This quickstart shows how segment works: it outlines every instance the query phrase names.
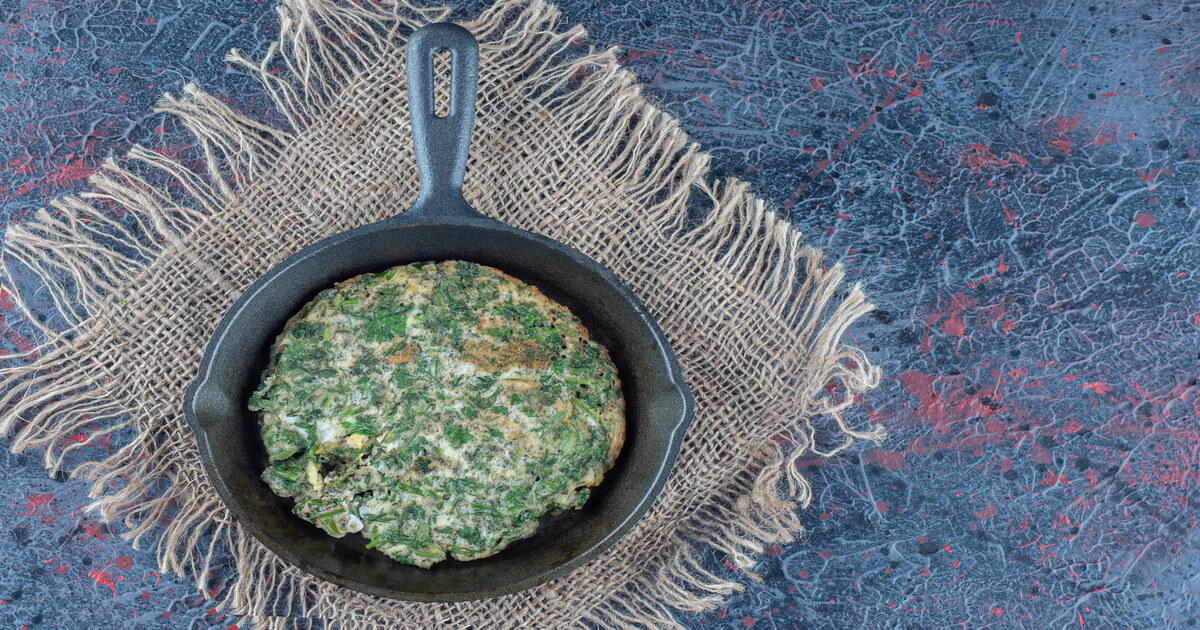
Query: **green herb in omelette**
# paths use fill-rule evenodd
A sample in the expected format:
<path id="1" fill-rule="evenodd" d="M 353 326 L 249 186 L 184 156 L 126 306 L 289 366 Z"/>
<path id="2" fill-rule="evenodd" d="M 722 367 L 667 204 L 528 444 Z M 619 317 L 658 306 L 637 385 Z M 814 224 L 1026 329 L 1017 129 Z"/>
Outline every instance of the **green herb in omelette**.
<path id="1" fill-rule="evenodd" d="M 249 399 L 250 409 L 259 412 L 269 464 L 262 477 L 278 495 L 295 498 L 295 513 L 336 537 L 355 532 L 369 539 L 368 545 L 401 562 L 427 567 L 450 556 L 464 561 L 489 556 L 535 531 L 541 515 L 582 506 L 615 459 L 624 438 L 624 405 L 615 366 L 572 314 L 534 289 L 490 268 L 471 263 L 454 261 L 408 265 L 354 278 L 321 293 L 288 323 L 274 346 L 260 386 Z"/>

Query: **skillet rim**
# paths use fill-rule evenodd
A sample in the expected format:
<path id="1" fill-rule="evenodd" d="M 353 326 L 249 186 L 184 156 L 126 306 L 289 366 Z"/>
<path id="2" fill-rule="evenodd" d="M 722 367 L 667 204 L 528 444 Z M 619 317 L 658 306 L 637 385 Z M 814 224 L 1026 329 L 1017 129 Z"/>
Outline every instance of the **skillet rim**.
<path id="1" fill-rule="evenodd" d="M 677 357 L 664 333 L 636 294 L 605 266 L 579 251 L 551 238 L 514 227 L 478 213 L 463 201 L 446 203 L 446 199 L 420 201 L 402 214 L 329 236 L 292 254 L 260 276 L 244 290 L 224 314 L 207 342 L 196 373 L 184 394 L 184 416 L 197 441 L 204 470 L 223 504 L 256 539 L 286 562 L 314 576 L 357 591 L 386 598 L 426 602 L 450 602 L 488 598 L 526 590 L 567 574 L 597 557 L 631 530 L 649 510 L 664 488 L 682 447 L 683 438 L 695 416 L 695 400 L 685 380 Z M 673 420 L 661 458 L 654 458 L 653 481 L 625 517 L 595 542 L 579 550 L 567 561 L 540 572 L 506 584 L 452 592 L 405 591 L 367 584 L 311 564 L 261 527 L 237 499 L 214 461 L 206 428 L 200 420 L 195 403 L 207 392 L 223 344 L 243 310 L 288 269 L 315 256 L 327 255 L 331 248 L 373 232 L 423 227 L 467 227 L 509 233 L 525 239 L 533 246 L 543 247 L 573 259 L 591 270 L 632 308 L 655 343 L 654 365 L 665 368 L 662 373 L 667 386 L 654 391 L 653 406 L 662 406 L 661 397 L 674 394 L 677 407 L 667 410 Z"/>

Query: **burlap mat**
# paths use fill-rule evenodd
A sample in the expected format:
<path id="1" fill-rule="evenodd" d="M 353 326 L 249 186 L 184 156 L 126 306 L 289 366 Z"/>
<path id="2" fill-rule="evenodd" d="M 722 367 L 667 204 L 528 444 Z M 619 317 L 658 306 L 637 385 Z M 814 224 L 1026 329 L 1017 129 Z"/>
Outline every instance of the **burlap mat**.
<path id="1" fill-rule="evenodd" d="M 670 338 L 697 399 L 698 412 L 668 486 L 640 524 L 603 555 L 570 575 L 535 589 L 486 601 L 441 605 L 403 603 L 369 597 L 316 580 L 284 563 L 239 528 L 211 489 L 180 411 L 182 395 L 217 320 L 251 281 L 293 252 L 326 236 L 389 216 L 415 199 L 415 184 L 402 57 L 405 34 L 447 12 L 409 7 L 347 6 L 320 0 L 289 0 L 281 8 L 281 37 L 259 64 L 229 54 L 259 80 L 287 122 L 280 127 L 249 119 L 192 85 L 182 97 L 164 96 L 160 108 L 178 115 L 197 137 L 206 159 L 196 171 L 150 149 L 135 146 L 123 161 L 109 161 L 92 180 L 95 192 L 55 201 L 33 221 L 7 230 L 5 254 L 43 277 L 69 330 L 42 326 L 19 298 L 16 303 L 45 334 L 45 344 L 3 374 L 0 432 L 14 435 L 13 449 L 44 447 L 47 467 L 56 469 L 77 442 L 61 439 L 91 422 L 101 426 L 92 439 L 117 430 L 133 436 L 127 445 L 104 461 L 86 462 L 74 471 L 92 481 L 93 511 L 124 524 L 133 541 L 156 543 L 160 569 L 194 577 L 203 592 L 213 557 L 229 552 L 235 561 L 222 604 L 255 627 L 282 628 L 317 618 L 336 628 L 524 627 L 677 627 L 672 611 L 710 609 L 741 586 L 706 569 L 696 558 L 702 545 L 714 547 L 747 574 L 764 544 L 793 542 L 801 530 L 793 501 L 806 506 L 810 492 L 793 461 L 807 452 L 832 453 L 858 438 L 881 439 L 883 430 L 853 431 L 841 417 L 856 395 L 877 385 L 879 373 L 858 348 L 841 344 L 845 328 L 870 309 L 859 286 L 845 290 L 841 267 L 823 268 L 821 252 L 801 246 L 800 236 L 736 181 L 706 182 L 708 156 L 698 151 L 670 116 L 645 103 L 632 74 L 618 67 L 614 52 L 582 49 L 583 28 L 558 29 L 556 8 L 544 3 L 503 2 L 466 26 L 482 41 L 478 115 L 465 195 L 477 209 L 510 224 L 561 240 L 605 264 L 640 295 Z M 821 450 L 812 421 L 823 416 L 833 445 Z M 699 224 L 687 223 L 689 203 L 705 212 Z"/>

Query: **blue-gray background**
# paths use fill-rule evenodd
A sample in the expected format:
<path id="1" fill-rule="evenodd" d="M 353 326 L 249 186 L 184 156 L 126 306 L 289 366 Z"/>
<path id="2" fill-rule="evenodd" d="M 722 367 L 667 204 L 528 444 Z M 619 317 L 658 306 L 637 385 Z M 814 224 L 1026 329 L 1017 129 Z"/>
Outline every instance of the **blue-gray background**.
<path id="1" fill-rule="evenodd" d="M 802 540 L 763 553 L 761 584 L 735 574 L 718 555 L 708 565 L 748 585 L 722 609 L 682 618 L 696 628 L 1186 628 L 1196 626 L 1197 602 L 1198 369 L 1200 342 L 1197 129 L 1200 106 L 1200 5 L 1172 2 L 978 0 L 973 2 L 784 1 L 626 2 L 567 0 L 561 4 L 567 23 L 583 22 L 597 46 L 619 46 L 651 98 L 673 113 L 714 157 L 714 174 L 747 179 L 809 238 L 863 281 L 880 309 L 850 332 L 889 376 L 853 416 L 858 423 L 887 423 L 892 435 L 885 445 L 802 462 L 816 492 Z M 278 32 L 268 0 L 0 0 L 0 221 L 17 224 L 53 196 L 79 190 L 102 159 L 140 141 L 186 155 L 193 147 L 174 121 L 150 111 L 157 96 L 193 80 L 242 109 L 261 112 L 265 105 L 249 79 L 231 71 L 221 57 L 233 45 L 256 58 Z M 229 628 L 232 624 L 184 582 L 156 573 L 152 551 L 135 549 L 80 508 L 88 502 L 82 482 L 45 476 L 38 453 L 17 456 L 0 452 L 0 628 Z M 37 340 L 0 292 L 0 337 L 9 352 Z M 112 450 L 120 441 L 96 439 L 89 448 Z"/>

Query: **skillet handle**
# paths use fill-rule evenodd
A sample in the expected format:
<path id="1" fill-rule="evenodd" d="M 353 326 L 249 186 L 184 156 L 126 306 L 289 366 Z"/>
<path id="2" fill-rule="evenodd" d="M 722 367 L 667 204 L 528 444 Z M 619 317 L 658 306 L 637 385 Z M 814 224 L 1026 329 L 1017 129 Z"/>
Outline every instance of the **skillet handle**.
<path id="1" fill-rule="evenodd" d="M 467 207 L 463 197 L 463 182 L 474 123 L 479 61 L 478 42 L 468 29 L 446 22 L 426 25 L 415 32 L 406 44 L 406 68 L 412 129 L 420 186 L 418 198 L 407 214 L 423 210 L 452 211 Z M 435 52 L 447 49 L 451 54 L 451 95 L 448 115 L 440 118 L 434 113 L 433 60 Z"/>

